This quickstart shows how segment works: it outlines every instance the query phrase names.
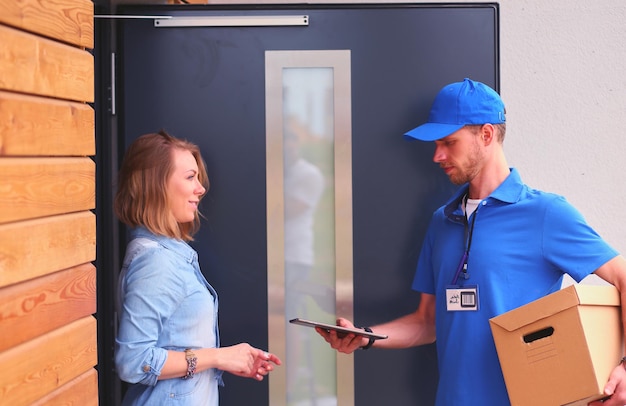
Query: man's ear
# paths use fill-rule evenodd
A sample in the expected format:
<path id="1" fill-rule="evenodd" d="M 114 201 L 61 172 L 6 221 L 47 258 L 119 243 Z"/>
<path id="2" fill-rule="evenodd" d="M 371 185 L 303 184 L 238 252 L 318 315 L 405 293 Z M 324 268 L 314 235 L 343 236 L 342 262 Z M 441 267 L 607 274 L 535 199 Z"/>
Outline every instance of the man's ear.
<path id="1" fill-rule="evenodd" d="M 496 131 L 495 127 L 491 124 L 487 123 L 482 126 L 480 132 L 481 139 L 484 145 L 487 146 L 491 144 L 494 140 L 496 135 Z"/>

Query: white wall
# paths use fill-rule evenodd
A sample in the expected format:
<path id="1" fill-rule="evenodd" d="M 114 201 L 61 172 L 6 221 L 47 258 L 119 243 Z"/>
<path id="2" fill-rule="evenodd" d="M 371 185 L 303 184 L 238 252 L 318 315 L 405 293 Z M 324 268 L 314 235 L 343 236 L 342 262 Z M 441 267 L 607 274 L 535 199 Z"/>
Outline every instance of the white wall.
<path id="1" fill-rule="evenodd" d="M 519 169 L 525 182 L 533 187 L 562 194 L 580 210 L 592 226 L 620 252 L 626 253 L 626 212 L 623 208 L 626 197 L 626 186 L 622 172 L 626 147 L 623 122 L 626 117 L 626 1 L 622 0 L 514 0 L 501 2 L 501 93 L 507 108 L 507 136 L 505 148 L 510 165 Z"/>
<path id="2" fill-rule="evenodd" d="M 510 164 L 519 167 L 526 182 L 539 188 L 563 194 L 580 209 L 590 223 L 617 248 L 626 253 L 626 210 L 621 210 L 626 197 L 626 186 L 622 180 L 622 166 L 626 143 L 622 123 L 626 116 L 626 2 L 622 0 L 575 1 L 571 0 L 544 1 L 538 0 L 514 0 L 501 5 L 501 89 L 508 111 L 508 133 L 505 145 Z"/>

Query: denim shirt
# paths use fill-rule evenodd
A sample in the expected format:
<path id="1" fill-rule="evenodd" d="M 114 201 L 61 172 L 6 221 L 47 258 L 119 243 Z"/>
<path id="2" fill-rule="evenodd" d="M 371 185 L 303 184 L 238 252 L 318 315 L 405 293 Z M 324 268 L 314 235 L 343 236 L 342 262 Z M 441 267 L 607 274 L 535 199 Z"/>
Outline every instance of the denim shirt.
<path id="1" fill-rule="evenodd" d="M 153 234 L 141 226 L 131 231 L 131 240 L 127 247 L 118 285 L 118 311 L 119 323 L 116 341 L 115 361 L 118 374 L 122 380 L 131 383 L 123 401 L 123 405 L 218 405 L 218 384 L 222 384 L 222 371 L 211 369 L 196 373 L 193 379 L 174 378 L 157 381 L 167 357 L 167 350 L 183 351 L 187 348 L 219 348 L 218 315 L 218 298 L 214 289 L 206 280 L 200 270 L 196 251 L 183 241 Z"/>

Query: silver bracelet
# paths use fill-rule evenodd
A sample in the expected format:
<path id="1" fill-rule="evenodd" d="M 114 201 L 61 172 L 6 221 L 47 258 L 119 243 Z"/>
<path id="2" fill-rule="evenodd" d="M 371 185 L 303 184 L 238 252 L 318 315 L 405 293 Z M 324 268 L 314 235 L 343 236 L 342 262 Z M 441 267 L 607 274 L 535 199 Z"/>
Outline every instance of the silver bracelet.
<path id="1" fill-rule="evenodd" d="M 193 378 L 196 371 L 197 359 L 196 355 L 195 354 L 191 349 L 187 348 L 184 352 L 185 352 L 185 357 L 187 364 L 187 368 L 186 375 L 181 378 L 185 380 Z"/>

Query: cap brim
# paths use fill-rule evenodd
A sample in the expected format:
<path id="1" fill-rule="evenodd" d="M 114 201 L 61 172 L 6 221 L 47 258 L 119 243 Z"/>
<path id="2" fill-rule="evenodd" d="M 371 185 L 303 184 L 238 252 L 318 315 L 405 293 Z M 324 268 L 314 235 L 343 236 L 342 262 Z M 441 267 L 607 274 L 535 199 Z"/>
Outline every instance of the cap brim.
<path id="1" fill-rule="evenodd" d="M 451 124 L 430 123 L 426 123 L 422 125 L 411 130 L 404 134 L 406 137 L 415 139 L 423 141 L 433 141 L 438 140 L 447 136 L 455 132 L 463 127 L 465 125 Z"/>

